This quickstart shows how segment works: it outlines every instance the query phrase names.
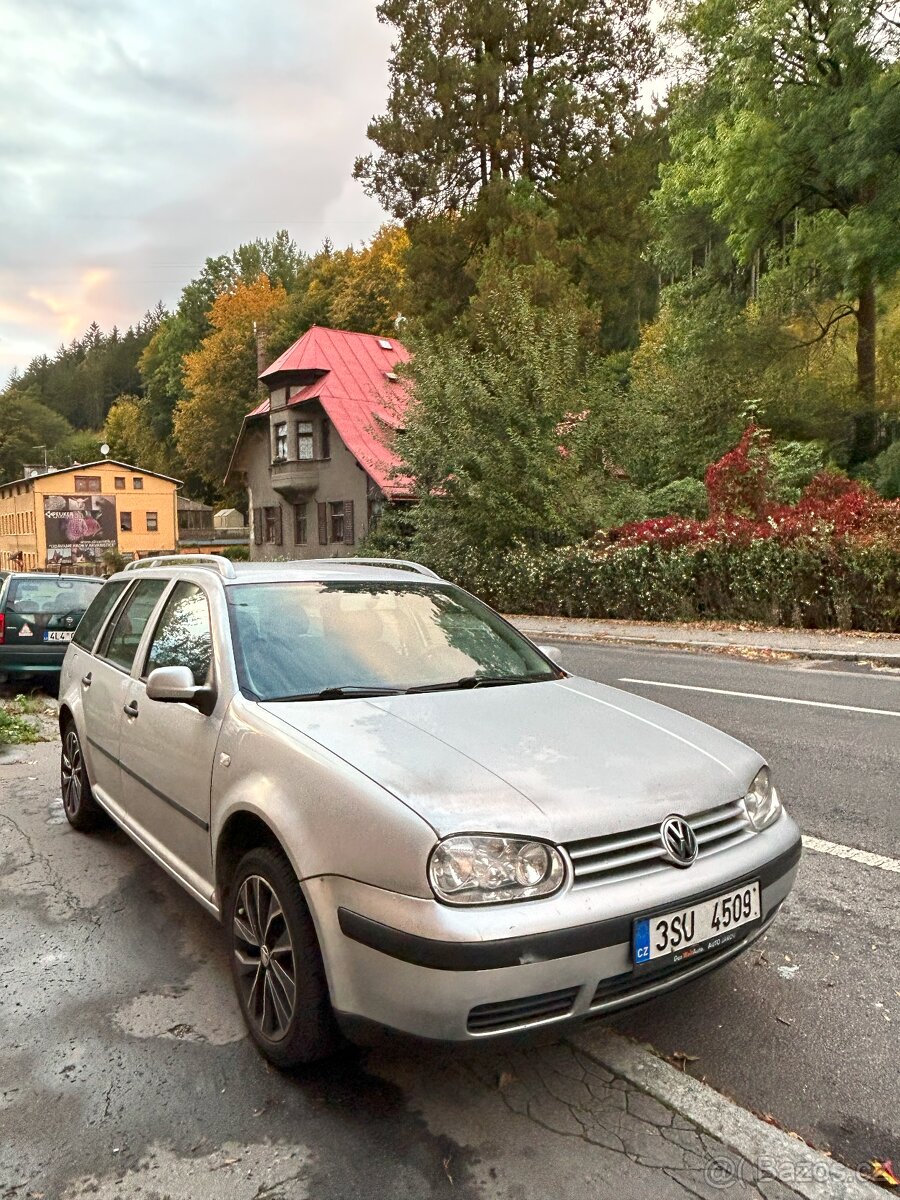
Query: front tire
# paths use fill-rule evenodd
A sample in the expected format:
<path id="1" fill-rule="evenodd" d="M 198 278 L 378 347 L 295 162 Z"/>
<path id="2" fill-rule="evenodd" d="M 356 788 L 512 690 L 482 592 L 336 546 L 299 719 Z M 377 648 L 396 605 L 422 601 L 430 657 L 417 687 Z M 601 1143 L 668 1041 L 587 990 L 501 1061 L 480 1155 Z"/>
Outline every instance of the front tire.
<path id="1" fill-rule="evenodd" d="M 228 893 L 225 920 L 233 979 L 241 1008 L 253 1040 L 266 1058 L 282 1069 L 315 1062 L 332 1054 L 341 1043 L 331 1007 L 325 972 L 313 922 L 294 871 L 282 853 L 268 846 L 248 851 L 238 865 Z"/>
<path id="2" fill-rule="evenodd" d="M 63 728 L 60 767 L 60 782 L 64 813 L 70 825 L 80 832 L 91 833 L 105 823 L 105 813 L 95 800 L 88 777 L 79 737 L 74 722 L 69 720 Z"/>

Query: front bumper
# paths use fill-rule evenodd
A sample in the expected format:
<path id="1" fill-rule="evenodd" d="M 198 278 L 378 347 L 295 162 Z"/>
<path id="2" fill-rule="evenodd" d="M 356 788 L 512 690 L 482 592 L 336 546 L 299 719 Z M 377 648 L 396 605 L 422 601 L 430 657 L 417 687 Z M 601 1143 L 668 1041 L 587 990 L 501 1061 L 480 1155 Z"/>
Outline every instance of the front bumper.
<path id="1" fill-rule="evenodd" d="M 421 1037 L 454 1041 L 469 1041 L 610 1012 L 664 992 L 735 957 L 766 929 L 793 885 L 801 850 L 799 830 L 786 813 L 772 828 L 732 849 L 698 862 L 688 871 L 665 872 L 613 885 L 565 891 L 546 900 L 471 909 L 454 908 L 426 899 L 398 895 L 334 875 L 305 881 L 304 887 L 320 938 L 334 1009 L 349 1022 L 374 1023 Z M 666 911 L 722 893 L 757 878 L 761 884 L 761 920 L 735 942 L 672 969 L 637 974 L 632 970 L 631 933 L 633 918 Z"/>

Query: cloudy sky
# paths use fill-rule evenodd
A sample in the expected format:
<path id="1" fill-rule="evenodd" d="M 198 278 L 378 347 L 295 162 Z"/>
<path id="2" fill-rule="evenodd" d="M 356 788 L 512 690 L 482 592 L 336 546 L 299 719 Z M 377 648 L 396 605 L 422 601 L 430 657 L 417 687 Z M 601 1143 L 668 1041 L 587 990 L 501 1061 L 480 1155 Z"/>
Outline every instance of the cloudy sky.
<path id="1" fill-rule="evenodd" d="M 284 226 L 304 249 L 315 249 L 327 234 L 337 244 L 357 243 L 370 235 L 384 217 L 350 177 L 354 157 L 366 147 L 365 126 L 384 101 L 389 34 L 375 19 L 372 0 L 0 0 L 0 385 L 11 369 L 79 334 L 94 318 L 103 328 L 128 325 L 159 299 L 171 305 L 207 257 Z"/>

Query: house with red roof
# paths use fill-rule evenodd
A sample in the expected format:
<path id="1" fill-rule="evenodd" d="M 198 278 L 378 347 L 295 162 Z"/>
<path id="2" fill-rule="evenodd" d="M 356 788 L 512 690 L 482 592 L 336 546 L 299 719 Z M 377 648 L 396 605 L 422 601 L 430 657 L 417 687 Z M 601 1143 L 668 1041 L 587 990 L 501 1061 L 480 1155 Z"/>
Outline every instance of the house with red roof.
<path id="1" fill-rule="evenodd" d="M 390 430 L 399 424 L 409 393 L 396 368 L 410 360 L 408 350 L 396 339 L 314 326 L 259 375 L 269 396 L 245 417 L 226 478 L 226 484 L 246 487 L 252 522 L 251 558 L 263 560 L 346 555 L 363 538 L 385 502 L 411 498 L 408 483 L 395 475 L 396 463 L 388 444 Z"/>

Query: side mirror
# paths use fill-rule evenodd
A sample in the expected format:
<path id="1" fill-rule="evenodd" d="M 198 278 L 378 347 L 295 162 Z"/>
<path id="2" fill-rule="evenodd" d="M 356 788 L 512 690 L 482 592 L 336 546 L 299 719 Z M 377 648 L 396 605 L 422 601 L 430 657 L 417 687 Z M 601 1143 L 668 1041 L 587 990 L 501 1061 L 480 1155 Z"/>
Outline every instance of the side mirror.
<path id="1" fill-rule="evenodd" d="M 148 699 L 165 703 L 185 703 L 195 707 L 206 715 L 210 714 L 215 704 L 215 693 L 211 687 L 198 687 L 194 682 L 193 674 L 189 668 L 182 666 L 169 666 L 154 669 L 147 678 L 146 691 Z"/>
<path id="2" fill-rule="evenodd" d="M 562 654 L 558 647 L 543 645 L 537 645 L 538 650 L 553 662 L 557 664 L 561 664 Z"/>

